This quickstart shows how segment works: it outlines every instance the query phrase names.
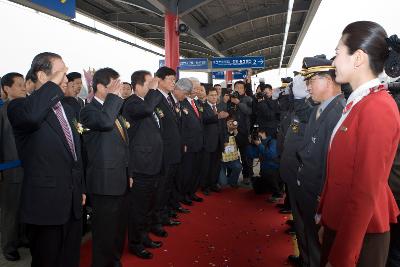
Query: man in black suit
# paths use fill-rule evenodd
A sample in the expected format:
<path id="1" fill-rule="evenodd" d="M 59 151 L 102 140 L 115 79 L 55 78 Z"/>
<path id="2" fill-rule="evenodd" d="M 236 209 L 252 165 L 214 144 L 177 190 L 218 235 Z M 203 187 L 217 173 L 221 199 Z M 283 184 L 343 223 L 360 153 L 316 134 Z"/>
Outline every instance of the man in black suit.
<path id="1" fill-rule="evenodd" d="M 63 101 L 63 104 L 69 105 L 75 112 L 75 113 L 78 119 L 81 110 L 84 106 L 84 101 L 80 98 L 78 96 L 82 88 L 82 83 L 81 74 L 77 72 L 72 72 L 67 74 L 68 84 L 67 82 L 67 87 Z"/>
<path id="2" fill-rule="evenodd" d="M 178 85 L 185 87 L 193 85 L 187 78 L 185 83 L 175 84 L 175 77 L 176 73 L 173 69 L 166 67 L 162 67 L 155 73 L 158 80 L 158 90 L 149 92 L 149 96 L 152 94 L 157 95 L 161 95 L 161 100 L 156 108 L 164 112 L 162 132 L 161 130 L 164 146 L 164 175 L 161 179 L 158 186 L 156 210 L 151 230 L 157 236 L 165 237 L 167 233 L 162 227 L 163 225 L 168 226 L 175 226 L 180 224 L 180 222 L 170 217 L 177 217 L 176 212 L 186 213 L 190 212 L 179 205 L 179 200 L 182 198 L 176 186 L 179 176 L 179 165 L 181 161 L 181 148 L 180 125 L 181 115 L 178 101 L 173 94 L 175 90 L 181 92 L 182 88 L 178 87 Z"/>
<path id="3" fill-rule="evenodd" d="M 82 184 L 82 170 L 79 135 L 75 126 L 76 119 L 73 110 L 61 104 L 67 81 L 65 74 L 67 69 L 61 57 L 53 53 L 46 52 L 38 55 L 33 59 L 31 68 L 41 86 L 35 93 L 25 98 L 16 99 L 10 102 L 8 109 L 8 116 L 14 132 L 17 147 L 24 171 L 24 179 L 22 187 L 20 210 L 20 217 L 22 222 L 27 224 L 27 228 L 32 258 L 32 267 L 52 267 L 56 266 L 75 267 L 79 266 L 79 259 L 82 225 L 81 221 L 82 211 L 82 205 L 85 201 Z"/>
<path id="4" fill-rule="evenodd" d="M 160 242 L 152 241 L 148 235 L 152 213 L 154 211 L 156 196 L 157 185 L 162 175 L 163 153 L 163 143 L 161 135 L 162 121 L 165 112 L 156 108 L 157 104 L 161 101 L 161 95 L 154 95 L 146 97 L 149 90 L 149 85 L 152 79 L 151 74 L 146 71 L 137 71 L 132 74 L 131 81 L 135 94 L 129 97 L 124 104 L 123 115 L 127 119 L 131 126 L 128 132 L 130 143 L 129 176 L 133 179 L 133 185 L 131 195 L 131 204 L 129 224 L 129 248 L 131 252 L 141 258 L 147 259 L 151 259 L 153 255 L 145 248 L 159 248 L 163 244 Z"/>
<path id="5" fill-rule="evenodd" d="M 13 99 L 26 97 L 27 92 L 24 83 L 24 79 L 22 75 L 18 73 L 8 73 L 1 78 L 1 86 L 7 97 L 4 106 L 0 107 L 0 197 L 1 217 L 0 221 L 1 227 L 1 245 L 4 258 L 10 261 L 16 261 L 20 259 L 18 248 L 22 235 L 22 229 L 19 222 L 18 213 L 23 175 L 23 170 L 19 159 L 12 128 L 8 119 L 7 112 L 8 105 Z"/>
<path id="6" fill-rule="evenodd" d="M 83 137 L 88 159 L 86 170 L 86 186 L 93 211 L 92 220 L 92 236 L 93 242 L 92 267 L 113 266 L 113 267 L 122 266 L 120 259 L 123 251 L 128 215 L 128 200 L 127 196 L 128 186 L 128 175 L 127 171 L 129 158 L 129 153 L 127 124 L 124 118 L 119 114 L 124 100 L 120 97 L 122 84 L 119 79 L 119 75 L 115 70 L 107 68 L 97 70 L 93 78 L 94 99 L 81 110 L 81 118 Z"/>
<path id="7" fill-rule="evenodd" d="M 200 184 L 200 177 L 202 154 L 204 141 L 203 138 L 203 125 L 202 121 L 203 113 L 203 107 L 194 99 L 195 95 L 193 90 L 180 104 L 182 112 L 182 124 L 181 128 L 183 152 L 182 160 L 181 183 L 181 191 L 185 197 L 181 202 L 188 205 L 192 205 L 192 201 L 201 202 L 204 200 L 195 194 Z"/>
<path id="8" fill-rule="evenodd" d="M 220 120 L 227 118 L 229 113 L 222 111 L 218 111 L 217 106 L 218 94 L 216 88 L 210 87 L 207 92 L 207 102 L 203 105 L 204 109 L 203 115 L 204 133 L 204 147 L 202 173 L 201 187 L 204 194 L 209 195 L 210 191 L 219 192 L 221 190 L 218 184 L 218 180 L 220 169 L 220 164 L 223 147 L 223 143 L 221 139 Z"/>

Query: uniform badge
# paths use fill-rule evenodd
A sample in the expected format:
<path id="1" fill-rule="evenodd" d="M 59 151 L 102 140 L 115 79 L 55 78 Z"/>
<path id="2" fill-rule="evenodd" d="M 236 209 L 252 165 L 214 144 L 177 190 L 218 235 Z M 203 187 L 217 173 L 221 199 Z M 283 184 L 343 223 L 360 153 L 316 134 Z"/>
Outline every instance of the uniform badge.
<path id="1" fill-rule="evenodd" d="M 298 133 L 299 131 L 299 124 L 295 122 L 294 121 L 291 125 L 291 128 L 294 133 Z"/>

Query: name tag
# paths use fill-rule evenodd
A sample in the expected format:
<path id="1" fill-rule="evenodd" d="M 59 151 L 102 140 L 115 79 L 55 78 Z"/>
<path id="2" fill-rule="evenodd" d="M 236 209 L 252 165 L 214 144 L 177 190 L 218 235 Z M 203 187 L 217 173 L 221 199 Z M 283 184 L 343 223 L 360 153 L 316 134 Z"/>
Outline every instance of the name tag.
<path id="1" fill-rule="evenodd" d="M 231 153 L 235 152 L 235 147 L 231 145 L 229 145 L 225 147 L 225 153 Z"/>

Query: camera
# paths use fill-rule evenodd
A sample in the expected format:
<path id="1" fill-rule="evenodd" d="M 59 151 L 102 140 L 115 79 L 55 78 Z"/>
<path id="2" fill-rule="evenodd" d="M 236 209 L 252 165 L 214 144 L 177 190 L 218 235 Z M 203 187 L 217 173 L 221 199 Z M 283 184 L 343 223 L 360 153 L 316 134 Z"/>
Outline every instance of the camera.
<path id="1" fill-rule="evenodd" d="M 233 91 L 230 96 L 232 98 L 239 98 L 239 93 L 237 91 Z"/>
<path id="2" fill-rule="evenodd" d="M 259 131 L 259 125 L 255 124 L 253 127 L 251 134 L 251 141 L 253 144 L 255 140 L 256 141 L 260 140 Z"/>
<path id="3" fill-rule="evenodd" d="M 400 81 L 396 81 L 394 82 L 388 83 L 388 90 L 392 95 L 396 95 L 400 94 Z"/>
<path id="4" fill-rule="evenodd" d="M 264 99 L 265 95 L 265 93 L 263 92 L 259 92 L 255 94 L 256 99 L 260 100 Z"/>

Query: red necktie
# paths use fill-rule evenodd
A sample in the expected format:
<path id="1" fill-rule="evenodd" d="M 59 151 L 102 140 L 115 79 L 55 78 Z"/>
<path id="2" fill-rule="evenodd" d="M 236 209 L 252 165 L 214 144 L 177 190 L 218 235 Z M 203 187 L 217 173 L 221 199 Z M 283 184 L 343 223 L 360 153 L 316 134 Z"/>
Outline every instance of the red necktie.
<path id="1" fill-rule="evenodd" d="M 194 101 L 194 99 L 192 99 L 191 102 L 191 104 L 198 118 L 200 118 L 200 115 L 198 110 Z"/>

